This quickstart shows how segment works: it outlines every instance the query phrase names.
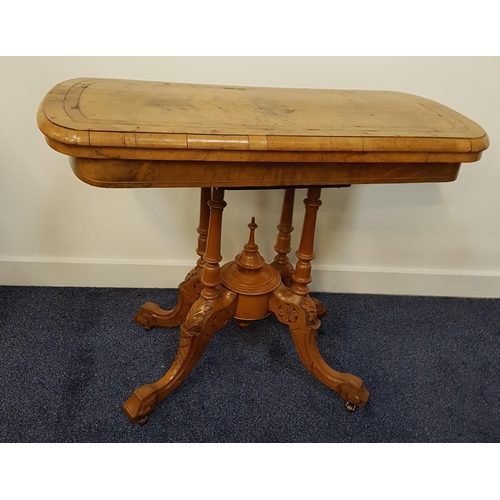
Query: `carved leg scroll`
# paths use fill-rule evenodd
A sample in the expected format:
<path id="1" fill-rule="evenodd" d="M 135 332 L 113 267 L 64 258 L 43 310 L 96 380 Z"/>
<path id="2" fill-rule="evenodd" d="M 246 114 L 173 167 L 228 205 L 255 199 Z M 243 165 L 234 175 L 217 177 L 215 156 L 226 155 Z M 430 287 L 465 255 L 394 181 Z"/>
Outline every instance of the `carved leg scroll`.
<path id="1" fill-rule="evenodd" d="M 222 227 L 222 213 L 225 206 L 224 189 L 214 189 L 212 198 L 209 203 L 210 213 L 205 251 L 203 255 L 204 264 L 201 280 L 204 287 L 199 297 L 190 308 L 184 321 L 181 326 L 181 333 L 178 351 L 175 359 L 172 365 L 165 375 L 155 383 L 145 385 L 136 390 L 123 406 L 123 411 L 132 422 L 144 423 L 148 414 L 152 412 L 158 403 L 162 400 L 183 382 L 197 363 L 215 332 L 223 328 L 235 314 L 237 302 L 237 293 L 229 291 L 220 285 L 220 268 L 219 264 L 222 259 L 220 252 Z"/>
<path id="2" fill-rule="evenodd" d="M 178 351 L 173 363 L 165 375 L 155 383 L 145 385 L 136 390 L 123 406 L 123 411 L 132 422 L 145 423 L 147 415 L 153 411 L 157 405 L 185 380 L 199 360 L 215 332 L 223 328 L 232 317 L 236 309 L 236 294 L 225 290 L 220 290 L 216 300 L 210 301 L 201 297 L 194 303 L 181 327 L 181 333 Z"/>
<path id="3" fill-rule="evenodd" d="M 199 235 L 198 240 L 198 245 L 196 251 L 199 256 L 196 267 L 188 273 L 185 279 L 178 287 L 178 301 L 175 307 L 171 310 L 164 310 L 156 304 L 151 302 L 145 303 L 134 317 L 134 322 L 143 326 L 148 330 L 155 326 L 168 327 L 179 326 L 184 320 L 190 308 L 200 295 L 203 286 L 201 282 L 204 264 L 203 256 L 205 252 L 208 232 L 209 216 L 210 212 L 208 204 L 211 197 L 211 188 L 202 188 L 200 200 L 200 215 L 199 224 L 197 231 Z"/>
<path id="4" fill-rule="evenodd" d="M 321 205 L 320 196 L 321 192 L 320 188 L 309 188 L 307 197 L 304 201 L 306 210 L 299 248 L 296 254 L 298 261 L 292 279 L 293 285 L 289 288 L 282 285 L 272 294 L 270 301 L 270 310 L 274 312 L 279 321 L 289 326 L 296 349 L 302 362 L 311 373 L 323 383 L 336 392 L 349 404 L 364 407 L 369 396 L 369 392 L 361 379 L 350 374 L 337 372 L 327 365 L 319 352 L 317 344 L 317 331 L 320 326 L 317 303 L 310 297 L 308 284 L 312 281 L 311 274 L 311 262 L 314 258 L 313 247 L 317 211 Z"/>
<path id="5" fill-rule="evenodd" d="M 305 367 L 321 382 L 339 394 L 341 398 L 354 405 L 364 407 L 369 396 L 369 392 L 361 379 L 351 374 L 338 372 L 332 369 L 324 360 L 319 351 L 317 343 L 317 331 L 321 324 L 318 318 L 316 306 L 313 299 L 309 295 L 301 296 L 295 294 L 288 288 L 283 285 L 274 292 L 270 302 L 270 309 L 276 316 L 279 321 L 288 325 L 298 354 Z"/>
<path id="6" fill-rule="evenodd" d="M 300 328 L 294 328 L 290 327 L 290 329 L 297 351 L 302 362 L 305 366 L 316 378 L 339 394 L 341 398 L 353 405 L 363 407 L 365 406 L 369 396 L 369 392 L 364 383 L 359 377 L 346 373 L 340 373 L 332 369 L 324 360 L 319 352 L 317 344 L 317 329 L 312 327 Z M 345 406 L 349 409 L 355 409 L 351 406 Z"/>

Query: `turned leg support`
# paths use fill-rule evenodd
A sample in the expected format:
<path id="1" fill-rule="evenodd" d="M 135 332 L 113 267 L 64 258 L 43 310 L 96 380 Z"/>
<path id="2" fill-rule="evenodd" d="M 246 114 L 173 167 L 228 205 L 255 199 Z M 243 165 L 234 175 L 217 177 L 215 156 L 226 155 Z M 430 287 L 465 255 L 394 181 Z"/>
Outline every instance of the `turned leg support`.
<path id="1" fill-rule="evenodd" d="M 307 197 L 304 201 L 305 207 L 305 213 L 299 248 L 296 253 L 298 261 L 292 276 L 292 284 L 290 288 L 282 285 L 274 292 L 270 300 L 270 310 L 275 314 L 279 321 L 289 326 L 295 346 L 301 360 L 307 369 L 318 379 L 341 396 L 345 400 L 352 405 L 365 406 L 369 396 L 369 392 L 361 379 L 350 374 L 340 373 L 329 367 L 320 354 L 317 343 L 317 334 L 320 324 L 316 302 L 310 297 L 308 284 L 312 281 L 311 272 L 311 262 L 314 258 L 313 248 L 317 213 L 321 204 L 320 196 L 321 188 L 309 188 Z"/>
<path id="2" fill-rule="evenodd" d="M 203 261 L 201 281 L 203 287 L 199 296 L 189 309 L 181 327 L 181 333 L 179 347 L 175 360 L 165 375 L 155 383 L 145 385 L 136 390 L 123 406 L 123 411 L 132 422 L 145 423 L 148 414 L 153 411 L 157 404 L 167 396 L 184 381 L 196 364 L 205 350 L 214 333 L 224 327 L 235 314 L 237 302 L 237 294 L 226 289 L 220 285 L 220 268 L 219 264 L 222 259 L 220 252 L 222 225 L 222 213 L 226 204 L 224 200 L 224 189 L 214 189 L 212 198 L 209 203 L 210 213 L 205 251 L 203 253 Z"/>
<path id="3" fill-rule="evenodd" d="M 295 192 L 295 188 L 286 188 L 284 194 L 280 221 L 277 227 L 278 233 L 274 249 L 277 253 L 271 265 L 281 274 L 282 281 L 285 285 L 290 287 L 292 284 L 292 275 L 294 270 L 289 260 L 288 255 L 291 250 L 291 234 L 294 229 L 292 225 L 293 217 L 293 212 Z"/>
<path id="4" fill-rule="evenodd" d="M 206 248 L 210 212 L 209 203 L 211 196 L 211 188 L 201 188 L 199 225 L 197 229 L 198 235 L 198 244 L 196 252 L 199 256 L 196 267 L 189 272 L 185 279 L 178 287 L 178 301 L 175 307 L 168 311 L 163 309 L 156 304 L 151 302 L 145 303 L 134 317 L 134 322 L 143 326 L 146 330 L 150 330 L 153 326 L 168 327 L 179 326 L 184 320 L 190 308 L 200 295 L 203 286 L 201 281 L 204 264 L 203 258 Z"/>
<path id="5" fill-rule="evenodd" d="M 294 269 L 288 257 L 291 250 L 291 234 L 295 228 L 292 226 L 293 218 L 293 213 L 295 193 L 295 188 L 286 188 L 284 194 L 280 222 L 277 227 L 278 233 L 274 249 L 277 253 L 271 265 L 281 274 L 282 281 L 286 286 L 291 287 L 293 282 L 292 278 Z M 319 317 L 326 315 L 326 310 L 320 300 L 312 298 L 316 305 Z"/>

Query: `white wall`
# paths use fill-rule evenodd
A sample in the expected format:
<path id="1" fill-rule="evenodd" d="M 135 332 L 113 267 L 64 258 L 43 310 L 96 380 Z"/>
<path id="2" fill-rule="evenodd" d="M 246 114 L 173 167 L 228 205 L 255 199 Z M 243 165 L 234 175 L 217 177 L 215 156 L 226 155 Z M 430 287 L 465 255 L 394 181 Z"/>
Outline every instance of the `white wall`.
<path id="1" fill-rule="evenodd" d="M 422 95 L 458 110 L 485 128 L 492 144 L 478 163 L 463 165 L 457 182 L 446 184 L 356 186 L 323 191 L 316 245 L 315 280 L 310 288 L 317 291 L 333 291 L 500 297 L 500 119 L 500 58 L 476 57 L 362 57 L 302 58 L 102 57 L 4 57 L 0 59 L 0 284 L 34 285 L 175 287 L 195 261 L 198 191 L 194 189 L 117 190 L 93 188 L 79 181 L 71 171 L 66 157 L 48 148 L 35 122 L 37 108 L 47 91 L 60 81 L 79 76 L 110 77 L 181 82 L 267 86 L 396 90 Z M 227 192 L 228 208 L 224 214 L 223 255 L 229 261 L 239 252 L 247 237 L 246 223 L 255 215 L 260 226 L 256 238 L 264 256 L 271 260 L 281 201 L 281 191 Z M 301 226 L 303 191 L 297 193 L 294 244 Z"/>

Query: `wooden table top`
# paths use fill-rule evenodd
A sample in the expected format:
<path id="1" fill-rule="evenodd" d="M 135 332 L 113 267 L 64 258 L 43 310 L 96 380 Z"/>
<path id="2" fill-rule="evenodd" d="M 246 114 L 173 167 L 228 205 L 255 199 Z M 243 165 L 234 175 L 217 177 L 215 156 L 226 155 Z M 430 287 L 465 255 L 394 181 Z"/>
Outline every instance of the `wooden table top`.
<path id="1" fill-rule="evenodd" d="M 447 107 L 428 99 L 401 92 L 243 87 L 187 84 L 109 79 L 81 78 L 67 81 L 55 86 L 40 104 L 37 124 L 52 148 L 73 158 L 75 173 L 86 182 L 110 187 L 187 186 L 207 186 L 214 182 L 243 187 L 267 187 L 316 183 L 320 185 L 373 182 L 431 182 L 453 180 L 461 163 L 477 161 L 489 144 L 485 131 L 475 122 Z M 90 166 L 94 171 L 92 180 L 88 175 Z M 109 176 L 112 164 L 116 175 Z M 87 171 L 78 173 L 85 164 Z M 208 161 L 211 172 L 207 173 Z"/>

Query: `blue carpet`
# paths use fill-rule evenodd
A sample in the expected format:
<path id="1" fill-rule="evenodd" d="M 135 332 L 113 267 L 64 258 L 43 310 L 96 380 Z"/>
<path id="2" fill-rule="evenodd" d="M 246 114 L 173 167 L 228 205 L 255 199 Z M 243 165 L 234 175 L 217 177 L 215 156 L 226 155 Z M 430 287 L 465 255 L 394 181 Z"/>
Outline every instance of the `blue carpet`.
<path id="1" fill-rule="evenodd" d="M 318 343 L 323 357 L 335 369 L 361 376 L 371 393 L 367 406 L 351 414 L 345 411 L 342 400 L 310 374 L 300 362 L 287 328 L 271 316 L 240 331 L 233 322 L 215 335 L 202 358 L 186 381 L 158 406 L 144 427 L 129 423 L 120 407 L 135 389 L 162 376 L 174 358 L 178 342 L 178 329 L 155 328 L 148 332 L 131 321 L 142 302 L 154 301 L 166 309 L 175 305 L 176 290 L 24 287 L 2 286 L 0 290 L 0 442 L 310 442 L 323 443 L 346 442 L 380 443 L 395 442 L 500 442 L 500 300 L 341 294 L 313 294 L 323 301 L 329 313 L 323 318 Z"/>

